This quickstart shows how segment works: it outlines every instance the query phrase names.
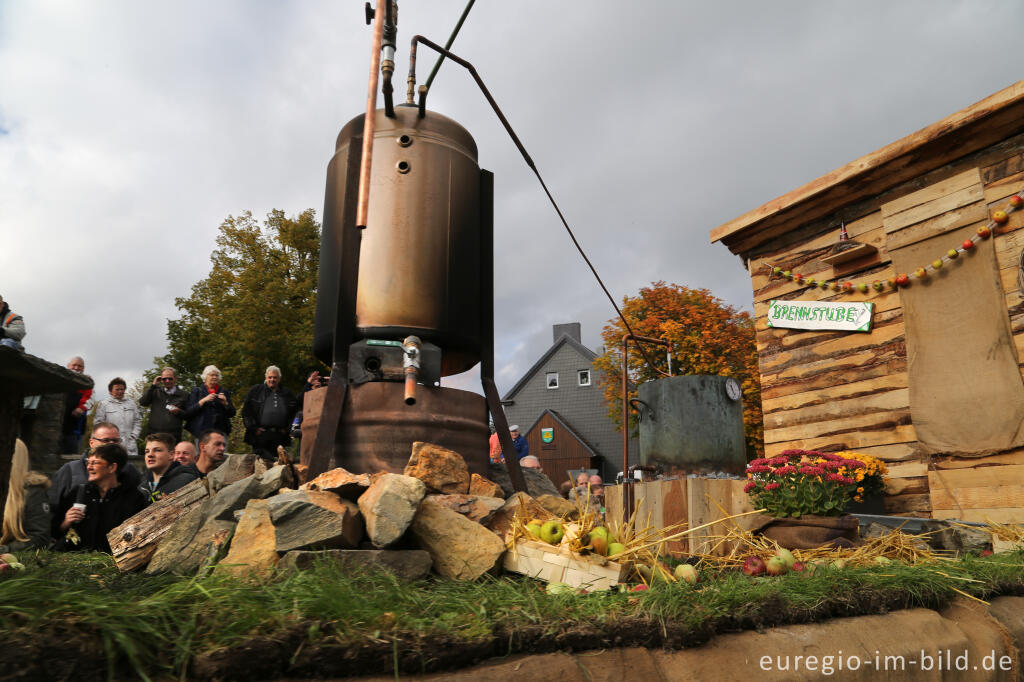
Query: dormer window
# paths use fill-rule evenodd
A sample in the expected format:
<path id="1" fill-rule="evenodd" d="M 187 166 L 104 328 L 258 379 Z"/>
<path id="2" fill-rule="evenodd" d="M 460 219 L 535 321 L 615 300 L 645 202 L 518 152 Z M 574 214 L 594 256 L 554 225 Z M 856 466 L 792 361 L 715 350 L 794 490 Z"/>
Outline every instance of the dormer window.
<path id="1" fill-rule="evenodd" d="M 557 372 L 550 372 L 546 374 L 546 387 L 549 389 L 557 389 L 559 386 L 559 376 Z"/>

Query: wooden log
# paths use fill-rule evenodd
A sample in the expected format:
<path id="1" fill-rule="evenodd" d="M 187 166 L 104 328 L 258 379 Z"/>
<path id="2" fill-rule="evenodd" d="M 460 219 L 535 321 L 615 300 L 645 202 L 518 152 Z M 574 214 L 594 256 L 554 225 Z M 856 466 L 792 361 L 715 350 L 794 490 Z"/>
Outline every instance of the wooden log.
<path id="1" fill-rule="evenodd" d="M 825 437 L 853 432 L 861 432 L 873 430 L 890 430 L 911 424 L 909 409 L 893 409 L 847 417 L 835 418 L 828 420 L 773 429 L 765 428 L 764 435 L 764 443 L 774 443 Z"/>
<path id="2" fill-rule="evenodd" d="M 983 523 L 990 522 L 1006 524 L 1019 524 L 1024 523 L 1024 508 L 1017 507 L 1009 508 L 988 508 L 957 510 L 934 510 L 932 516 L 937 519 L 959 519 L 965 521 Z"/>
<path id="3" fill-rule="evenodd" d="M 1024 508 L 1024 484 L 984 487 L 975 487 L 950 489 L 931 489 L 931 504 L 933 509 L 962 510 L 984 508 L 1000 508 L 1017 507 Z"/>
<path id="4" fill-rule="evenodd" d="M 917 439 L 913 425 L 909 424 L 873 431 L 856 430 L 843 433 L 772 444 L 766 444 L 766 454 L 771 457 L 785 449 L 800 449 L 833 451 L 842 450 L 854 450 L 863 451 L 866 447 L 904 443 L 914 443 Z"/>
<path id="5" fill-rule="evenodd" d="M 848 353 L 868 349 L 882 347 L 891 342 L 902 340 L 905 335 L 904 324 L 890 324 L 874 330 L 870 334 L 847 333 L 816 344 L 778 353 L 768 357 L 759 357 L 762 374 L 767 375 L 781 372 L 790 367 L 797 366 L 805 366 L 810 363 L 844 356 Z"/>
<path id="6" fill-rule="evenodd" d="M 884 502 L 887 514 L 907 516 L 911 512 L 922 512 L 929 515 L 931 512 L 930 495 L 926 494 L 910 494 L 888 497 L 884 498 Z"/>
<path id="7" fill-rule="evenodd" d="M 810 406 L 772 412 L 764 414 L 764 427 L 766 431 L 770 429 L 783 429 L 787 427 L 825 422 L 850 417 L 905 409 L 909 408 L 909 388 L 900 388 L 857 396 L 843 400 L 824 401 Z"/>
<path id="8" fill-rule="evenodd" d="M 887 221 L 886 232 L 892 232 L 900 228 L 892 226 L 897 223 L 911 224 L 904 220 L 900 220 L 900 216 L 906 216 L 908 211 L 925 209 L 926 217 L 931 217 L 969 203 L 980 200 L 980 192 L 975 199 L 966 199 L 949 207 L 945 207 L 941 200 L 948 202 L 948 198 L 959 196 L 963 190 L 980 189 L 982 182 L 980 169 L 972 168 L 933 184 L 921 190 L 907 194 L 900 198 L 883 204 L 881 208 L 882 219 L 894 218 L 893 224 Z"/>
<path id="9" fill-rule="evenodd" d="M 958 469 L 971 469 L 989 467 L 996 465 L 1024 465 L 1024 449 L 1015 449 L 1007 452 L 978 458 L 942 457 L 933 458 L 932 467 L 937 470 Z"/>
<path id="10" fill-rule="evenodd" d="M 206 479 L 196 479 L 187 485 L 154 503 L 109 532 L 107 536 L 115 563 L 122 573 L 143 568 L 150 560 L 155 552 L 163 535 L 168 531 L 176 520 L 209 497 L 208 485 Z"/>
<path id="11" fill-rule="evenodd" d="M 814 391 L 805 392 L 762 401 L 762 409 L 765 416 L 781 411 L 788 411 L 802 409 L 832 401 L 849 399 L 878 394 L 899 389 L 906 389 L 908 385 L 906 374 L 892 374 L 870 379 L 853 381 L 849 383 Z"/>

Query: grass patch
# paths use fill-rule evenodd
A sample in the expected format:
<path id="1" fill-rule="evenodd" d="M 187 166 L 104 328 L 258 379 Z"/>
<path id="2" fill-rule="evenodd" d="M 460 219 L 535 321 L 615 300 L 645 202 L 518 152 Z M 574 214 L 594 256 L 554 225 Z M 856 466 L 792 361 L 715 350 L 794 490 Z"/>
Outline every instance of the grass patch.
<path id="1" fill-rule="evenodd" d="M 251 679 L 284 676 L 332 676 L 386 671 L 421 672 L 467 665 L 479 659 L 523 651 L 534 652 L 633 645 L 676 648 L 700 644 L 717 633 L 916 607 L 940 608 L 962 592 L 983 599 L 1024 592 L 1024 552 L 912 566 L 897 564 L 752 579 L 735 570 L 705 573 L 697 589 L 684 584 L 658 585 L 645 592 L 547 595 L 539 582 L 520 577 L 491 578 L 468 584 L 435 579 L 407 583 L 387 573 L 345 570 L 332 563 L 320 563 L 301 573 L 251 583 L 222 575 L 189 578 L 118 573 L 108 555 L 39 553 L 22 557 L 27 571 L 0 578 L 0 621 L 8 660 L 26 660 L 38 677 L 73 677 L 84 680 L 126 677 Z"/>

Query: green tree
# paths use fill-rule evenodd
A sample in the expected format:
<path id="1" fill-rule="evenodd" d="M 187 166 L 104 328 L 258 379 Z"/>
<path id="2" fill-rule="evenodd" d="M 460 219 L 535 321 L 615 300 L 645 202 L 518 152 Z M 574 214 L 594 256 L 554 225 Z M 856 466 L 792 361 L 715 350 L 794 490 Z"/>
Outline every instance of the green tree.
<path id="1" fill-rule="evenodd" d="M 180 384 L 187 389 L 198 384 L 203 366 L 214 364 L 222 371 L 223 384 L 235 393 L 238 410 L 247 388 L 262 381 L 265 368 L 272 364 L 281 368 L 284 384 L 299 389 L 309 371 L 322 365 L 311 354 L 319 258 L 320 226 L 311 208 L 291 219 L 275 208 L 260 225 L 250 212 L 228 217 L 220 226 L 208 276 L 194 285 L 189 296 L 174 299 L 181 316 L 167 322 L 168 354 L 155 360 L 155 367 L 145 375 L 148 382 L 164 364 L 177 370 Z"/>
<path id="2" fill-rule="evenodd" d="M 725 304 L 705 289 L 693 289 L 660 281 L 641 289 L 637 297 L 624 297 L 621 309 L 635 335 L 670 341 L 673 351 L 673 375 L 719 375 L 733 377 L 742 386 L 748 455 L 763 455 L 763 432 L 758 361 L 753 320 L 750 315 Z M 601 332 L 607 350 L 595 360 L 594 366 L 601 370 L 600 385 L 604 392 L 609 418 L 621 426 L 621 340 L 626 331 L 620 319 L 614 317 Z M 645 345 L 645 351 L 653 366 L 631 345 L 628 368 L 629 381 L 635 386 L 663 376 L 656 370 L 667 371 L 666 354 L 661 346 Z M 634 413 L 630 418 L 631 428 L 637 428 Z"/>

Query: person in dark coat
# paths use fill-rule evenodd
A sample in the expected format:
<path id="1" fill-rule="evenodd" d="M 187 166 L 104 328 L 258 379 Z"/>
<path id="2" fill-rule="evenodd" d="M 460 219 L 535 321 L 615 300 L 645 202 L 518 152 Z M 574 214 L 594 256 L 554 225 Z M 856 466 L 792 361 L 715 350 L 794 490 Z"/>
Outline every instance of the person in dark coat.
<path id="1" fill-rule="evenodd" d="M 61 454 L 78 453 L 86 426 L 86 414 L 88 410 L 88 404 L 93 392 L 91 388 L 71 391 L 65 394 L 64 409 L 61 436 Z M 84 373 L 85 362 L 81 356 L 74 356 L 66 364 L 67 369 L 80 374 Z"/>
<path id="2" fill-rule="evenodd" d="M 287 447 L 291 442 L 290 432 L 293 420 L 298 409 L 298 402 L 295 396 L 286 388 L 280 385 L 281 373 L 279 367 L 271 366 L 266 369 L 264 383 L 253 386 L 248 392 L 242 409 L 243 421 L 246 429 L 244 441 L 253 446 L 254 453 L 266 460 L 276 460 L 278 446 Z"/>
<path id="3" fill-rule="evenodd" d="M 88 479 L 87 468 L 87 460 L 94 449 L 105 444 L 121 444 L 121 440 L 119 430 L 115 424 L 100 421 L 93 424 L 89 440 L 89 446 L 79 459 L 65 464 L 54 474 L 52 484 L 48 492 L 49 502 L 51 509 L 57 509 L 61 499 Z M 122 474 L 127 485 L 137 487 L 141 482 L 140 472 L 129 462 L 124 468 Z"/>
<path id="4" fill-rule="evenodd" d="M 189 394 L 185 409 L 186 428 L 196 438 L 210 430 L 216 430 L 230 435 L 232 426 L 230 421 L 236 412 L 231 400 L 231 393 L 220 386 L 221 372 L 216 366 L 210 365 L 205 368 L 202 374 L 203 384 L 193 389 Z"/>
<path id="5" fill-rule="evenodd" d="M 52 528 L 54 536 L 58 538 L 55 548 L 60 551 L 94 551 L 112 553 L 106 534 L 126 520 L 146 507 L 150 500 L 137 486 L 127 484 L 123 474 L 127 460 L 127 451 L 120 444 L 105 444 L 96 448 L 90 455 L 87 462 L 88 480 L 63 497 L 53 516 Z"/>
<path id="6" fill-rule="evenodd" d="M 146 470 L 144 474 L 140 489 L 154 502 L 186 485 L 198 477 L 182 465 L 174 460 L 173 449 L 176 441 L 171 434 L 161 433 L 154 433 L 145 438 L 145 454 L 144 459 Z"/>
<path id="7" fill-rule="evenodd" d="M 177 386 L 176 372 L 171 367 L 165 367 L 139 399 L 139 404 L 146 407 L 150 407 L 150 412 L 146 434 L 159 433 L 171 434 L 176 442 L 181 440 L 181 436 L 186 404 L 188 396 L 184 390 Z"/>
<path id="8" fill-rule="evenodd" d="M 4 509 L 2 528 L 0 532 L 0 553 L 17 552 L 26 549 L 39 548 L 48 549 L 51 540 L 50 527 L 50 508 L 47 496 L 47 489 L 50 485 L 49 479 L 43 474 L 29 470 L 29 457 L 28 448 L 22 440 L 17 439 L 15 445 L 11 466 L 8 492 Z"/>

